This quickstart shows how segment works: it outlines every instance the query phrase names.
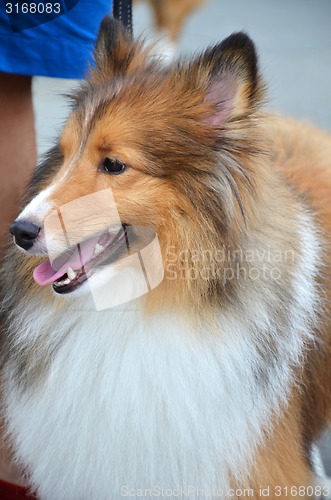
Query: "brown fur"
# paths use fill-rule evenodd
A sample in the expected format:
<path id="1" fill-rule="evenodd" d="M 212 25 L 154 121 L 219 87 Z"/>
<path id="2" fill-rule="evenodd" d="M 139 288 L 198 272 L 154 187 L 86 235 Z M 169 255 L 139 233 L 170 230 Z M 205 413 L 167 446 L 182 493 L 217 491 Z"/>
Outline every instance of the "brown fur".
<path id="1" fill-rule="evenodd" d="M 302 402 L 302 413 L 305 436 L 308 442 L 318 437 L 326 421 L 330 422 L 331 416 L 330 402 L 331 396 L 331 318 L 330 310 L 331 298 L 331 244 L 330 240 L 331 230 L 331 170 L 330 166 L 331 144 L 330 136 L 322 132 L 305 125 L 299 126 L 291 120 L 278 122 L 276 119 L 273 126 L 277 133 L 276 150 L 278 154 L 277 162 L 282 173 L 285 177 L 305 199 L 311 208 L 318 222 L 324 243 L 323 254 L 324 261 L 321 276 L 321 289 L 324 308 L 319 335 L 321 340 L 315 348 L 310 351 L 304 373 L 304 384 L 305 390 Z"/>
<path id="2" fill-rule="evenodd" d="M 270 486 L 270 498 L 276 498 L 275 491 L 282 491 L 285 498 L 285 487 L 314 485 L 315 481 L 310 466 L 310 445 L 319 438 L 321 433 L 331 421 L 331 316 L 330 312 L 331 286 L 331 250 L 330 245 L 331 223 L 331 169 L 330 165 L 331 139 L 329 135 L 304 124 L 300 125 L 293 121 L 274 117 L 267 128 L 272 137 L 275 167 L 312 209 L 318 222 L 325 245 L 323 249 L 324 261 L 321 277 L 321 288 L 323 292 L 324 308 L 320 329 L 317 333 L 318 341 L 308 353 L 306 362 L 300 374 L 301 379 L 301 389 L 295 389 L 288 409 L 277 422 L 275 429 L 271 436 L 266 436 L 264 447 L 260 451 L 250 480 L 244 486 L 237 483 L 236 488 L 250 487 L 254 490 L 256 498 L 260 498 L 260 487 L 266 488 Z M 281 486 L 281 490 L 275 488 Z"/>
<path id="3" fill-rule="evenodd" d="M 302 487 L 302 491 L 307 491 L 308 486 L 315 486 L 314 479 L 307 457 L 303 450 L 303 439 L 301 425 L 300 403 L 294 396 L 290 402 L 290 410 L 284 412 L 281 417 L 276 419 L 273 432 L 271 436 L 266 435 L 263 447 L 259 450 L 253 469 L 248 471 L 249 475 L 245 482 L 241 483 L 233 482 L 233 489 L 251 489 L 254 493 L 254 498 L 287 498 L 286 497 L 292 498 L 297 495 L 291 493 L 291 487 L 293 489 Z M 244 494 L 236 496 L 238 498 L 244 498 L 248 496 Z M 305 494 L 300 496 L 304 498 L 310 498 Z"/>

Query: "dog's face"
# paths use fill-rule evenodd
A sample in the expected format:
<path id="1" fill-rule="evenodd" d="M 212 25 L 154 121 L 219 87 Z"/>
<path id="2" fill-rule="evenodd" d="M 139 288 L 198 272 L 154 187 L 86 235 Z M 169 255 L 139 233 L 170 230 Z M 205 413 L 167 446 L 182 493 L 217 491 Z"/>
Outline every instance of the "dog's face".
<path id="1" fill-rule="evenodd" d="M 249 132 L 261 94 L 254 46 L 248 37 L 241 33 L 233 35 L 190 62 L 164 67 L 138 43 L 133 42 L 120 23 L 107 16 L 102 23 L 96 48 L 96 67 L 74 97 L 74 106 L 60 137 L 57 150 L 60 161 L 56 171 L 48 176 L 43 189 L 25 208 L 11 228 L 17 244 L 29 254 L 51 258 L 39 267 L 34 278 L 40 285 L 51 284 L 56 292 L 65 293 L 84 288 L 85 278 L 96 279 L 104 271 L 106 262 L 117 260 L 127 241 L 127 228 L 131 227 L 135 243 L 139 246 L 139 232 L 134 228 L 149 227 L 158 235 L 164 259 L 167 246 L 173 245 L 176 250 L 198 247 L 204 242 L 209 247 L 239 231 L 243 221 L 239 213 L 243 211 L 240 184 L 244 182 L 245 174 L 242 170 L 242 158 L 249 163 L 250 155 L 254 155 L 254 133 Z"/>

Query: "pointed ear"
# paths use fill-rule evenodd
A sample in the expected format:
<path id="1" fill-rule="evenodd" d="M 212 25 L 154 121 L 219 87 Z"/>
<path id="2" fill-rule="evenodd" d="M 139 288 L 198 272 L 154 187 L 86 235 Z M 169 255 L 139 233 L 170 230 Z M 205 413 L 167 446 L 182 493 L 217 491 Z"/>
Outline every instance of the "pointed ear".
<path id="1" fill-rule="evenodd" d="M 211 115 L 206 118 L 206 122 L 220 128 L 229 120 L 244 116 L 253 111 L 263 97 L 263 86 L 260 81 L 257 56 L 253 41 L 244 33 L 240 32 L 233 34 L 215 46 L 208 49 L 192 63 L 191 68 L 195 73 L 199 87 L 203 89 L 205 96 L 205 102 L 210 103 Z"/>
<path id="2" fill-rule="evenodd" d="M 136 47 L 129 32 L 126 29 L 122 23 L 111 16 L 107 15 L 103 19 L 100 26 L 96 44 L 94 57 L 97 71 L 105 75 L 117 75 L 119 76 L 126 73 L 134 57 L 136 51 Z"/>

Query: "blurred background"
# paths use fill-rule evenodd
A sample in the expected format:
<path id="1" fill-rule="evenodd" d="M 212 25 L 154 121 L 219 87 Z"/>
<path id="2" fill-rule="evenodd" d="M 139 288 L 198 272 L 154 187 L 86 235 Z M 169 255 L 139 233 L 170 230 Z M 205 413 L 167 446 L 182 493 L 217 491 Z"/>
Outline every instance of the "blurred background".
<path id="1" fill-rule="evenodd" d="M 305 120 L 331 132 L 331 0 L 206 0 L 204 4 L 193 12 L 186 20 L 179 37 L 177 52 L 183 54 L 191 54 L 219 41 L 234 31 L 245 30 L 253 39 L 260 55 L 261 68 L 269 90 L 269 107 L 283 114 Z M 48 149 L 67 114 L 66 100 L 58 94 L 63 94 L 75 85 L 76 81 L 44 78 L 36 77 L 34 81 L 34 97 L 36 117 L 38 152 L 41 153 Z M 146 2 L 141 2 L 134 5 L 134 34 L 153 35 L 151 10 Z"/>
<path id="2" fill-rule="evenodd" d="M 234 31 L 244 30 L 254 39 L 259 53 L 261 69 L 269 90 L 269 109 L 307 121 L 331 132 L 331 0 L 206 0 L 204 4 L 196 10 L 187 18 L 179 37 L 177 50 L 178 54 L 191 54 L 212 44 L 219 41 Z M 78 83 L 74 81 L 36 77 L 34 81 L 34 103 L 36 115 L 37 145 L 39 154 L 45 152 L 53 142 L 66 117 L 68 109 L 65 97 L 60 97 Z M 134 34 L 143 33 L 147 36 L 153 36 L 152 22 L 154 18 L 146 2 L 135 4 L 134 11 Z M 327 436 L 323 436 L 321 443 L 324 461 L 329 475 L 331 476 L 331 441 Z"/>

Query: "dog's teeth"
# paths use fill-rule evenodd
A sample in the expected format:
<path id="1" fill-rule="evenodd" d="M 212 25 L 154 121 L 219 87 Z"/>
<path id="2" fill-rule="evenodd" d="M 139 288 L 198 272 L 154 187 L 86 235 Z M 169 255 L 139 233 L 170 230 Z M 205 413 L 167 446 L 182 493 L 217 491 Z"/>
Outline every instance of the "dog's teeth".
<path id="1" fill-rule="evenodd" d="M 63 286 L 69 284 L 71 280 L 68 278 L 66 278 L 66 279 L 57 283 L 57 286 Z"/>
<path id="2" fill-rule="evenodd" d="M 76 277 L 76 274 L 70 266 L 67 271 L 67 274 L 70 282 L 72 280 Z"/>
<path id="3" fill-rule="evenodd" d="M 104 247 L 98 243 L 96 243 L 94 251 L 95 255 L 98 255 L 100 253 L 104 250 Z"/>

